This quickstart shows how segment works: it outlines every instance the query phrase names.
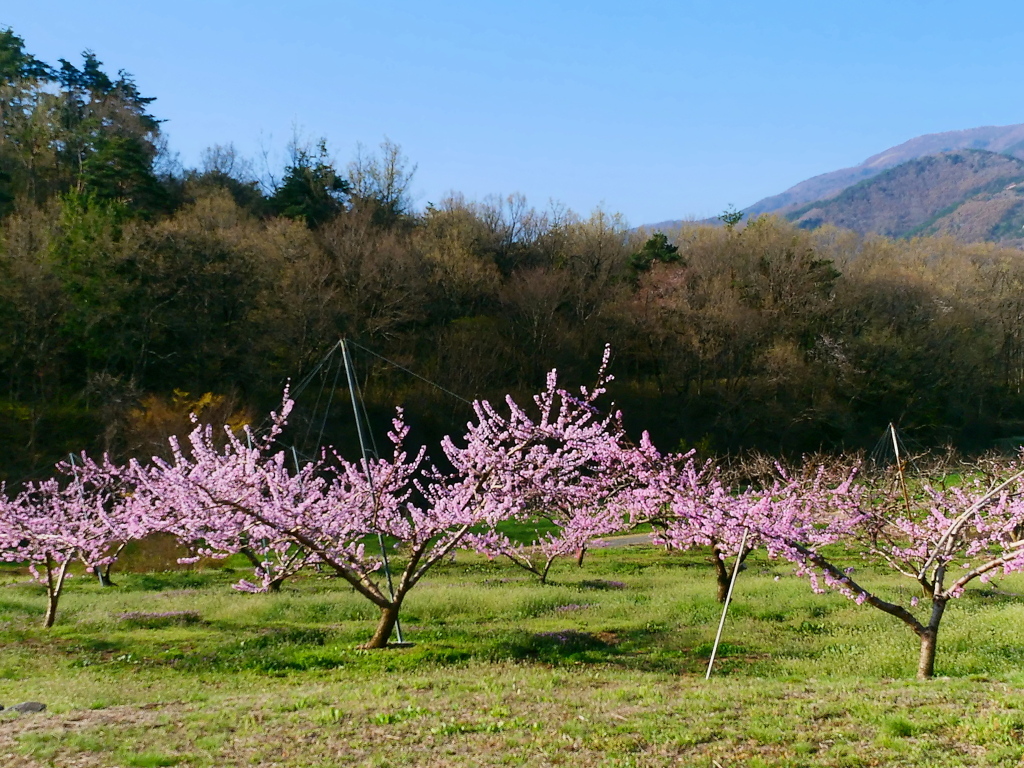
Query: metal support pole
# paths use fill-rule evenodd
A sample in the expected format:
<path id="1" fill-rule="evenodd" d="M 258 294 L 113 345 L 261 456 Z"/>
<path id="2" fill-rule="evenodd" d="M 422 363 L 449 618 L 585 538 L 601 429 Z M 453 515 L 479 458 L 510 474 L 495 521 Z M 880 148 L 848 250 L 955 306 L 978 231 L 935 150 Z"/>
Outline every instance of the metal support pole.
<path id="1" fill-rule="evenodd" d="M 745 528 L 741 540 L 739 551 L 737 555 L 721 618 L 706 673 L 705 680 L 709 679 L 716 656 L 724 626 L 728 609 L 744 552 L 749 529 Z"/>
<path id="2" fill-rule="evenodd" d="M 894 425 L 890 422 L 889 426 L 894 450 L 899 481 L 901 486 L 904 501 L 908 516 L 912 516 L 908 490 L 905 480 L 903 459 L 900 454 L 896 431 Z"/>
<path id="3" fill-rule="evenodd" d="M 372 504 L 377 508 L 377 499 L 364 429 L 357 399 L 355 377 L 347 340 L 342 339 L 341 343 L 346 374 L 357 430 L 358 437 L 370 488 Z M 378 530 L 377 535 L 382 557 L 383 565 L 389 592 L 392 602 L 395 597 L 393 581 L 383 536 Z M 395 629 L 399 644 L 404 642 L 402 634 L 400 620 L 396 619 Z"/>

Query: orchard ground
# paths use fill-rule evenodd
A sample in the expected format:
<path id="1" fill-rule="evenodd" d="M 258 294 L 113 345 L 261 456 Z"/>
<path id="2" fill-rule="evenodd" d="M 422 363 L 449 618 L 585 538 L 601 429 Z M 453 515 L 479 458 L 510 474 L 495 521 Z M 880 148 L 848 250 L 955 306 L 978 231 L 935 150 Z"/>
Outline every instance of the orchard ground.
<path id="1" fill-rule="evenodd" d="M 371 635 L 377 611 L 341 581 L 310 572 L 286 583 L 281 594 L 240 594 L 229 587 L 247 572 L 236 560 L 219 569 L 115 574 L 116 587 L 100 588 L 92 578 L 77 577 L 69 584 L 55 628 L 43 630 L 44 592 L 14 568 L 3 570 L 0 601 L 0 702 L 8 706 L 31 698 L 49 704 L 41 715 L 0 714 L 0 765 L 14 766 L 417 766 L 486 765 L 655 766 L 946 766 L 1019 765 L 1024 755 L 1024 602 L 1024 575 L 977 587 L 951 605 L 941 633 L 935 680 L 915 681 L 918 640 L 894 618 L 836 595 L 815 595 L 789 565 L 754 554 L 738 582 L 715 673 L 703 679 L 720 612 L 707 552 L 674 553 L 638 546 L 591 551 L 580 569 L 568 560 L 557 563 L 549 586 L 506 563 L 460 552 L 456 563 L 440 566 L 410 595 L 403 611 L 403 631 L 414 647 L 365 652 L 357 647 Z M 858 570 L 858 578 L 893 596 L 910 588 L 886 573 Z"/>

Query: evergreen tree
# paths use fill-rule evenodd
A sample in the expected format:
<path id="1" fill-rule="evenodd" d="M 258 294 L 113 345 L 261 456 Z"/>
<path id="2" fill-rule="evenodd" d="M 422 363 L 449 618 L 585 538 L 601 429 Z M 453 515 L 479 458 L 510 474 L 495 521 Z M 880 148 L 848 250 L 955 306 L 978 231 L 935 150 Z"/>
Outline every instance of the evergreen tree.
<path id="1" fill-rule="evenodd" d="M 52 75 L 50 67 L 25 51 L 23 38 L 15 34 L 11 28 L 0 31 L 0 85 L 11 85 L 24 80 L 48 80 Z"/>
<path id="2" fill-rule="evenodd" d="M 638 272 L 648 270 L 654 262 L 671 263 L 680 261 L 681 257 L 678 251 L 678 247 L 669 243 L 666 235 L 658 231 L 646 241 L 639 252 L 633 254 L 630 258 L 630 264 Z"/>
<path id="3" fill-rule="evenodd" d="M 167 193 L 153 172 L 152 157 L 143 140 L 135 136 L 112 135 L 99 137 L 92 153 L 83 161 L 81 180 L 84 188 L 95 193 L 98 199 L 122 201 L 136 212 L 146 215 L 165 207 Z"/>
<path id="4" fill-rule="evenodd" d="M 109 77 L 94 53 L 88 50 L 83 53 L 82 69 L 61 58 L 57 79 L 62 88 L 60 108 L 61 159 L 72 175 L 72 184 L 80 189 L 92 192 L 101 200 L 123 200 L 133 212 L 146 216 L 166 207 L 167 196 L 156 175 L 153 165 L 157 152 L 156 142 L 160 122 L 147 111 L 155 98 L 142 96 L 131 75 L 121 69 L 116 80 Z"/>
<path id="5" fill-rule="evenodd" d="M 350 189 L 349 183 L 338 175 L 329 158 L 325 140 L 321 139 L 315 150 L 295 147 L 292 163 L 286 167 L 284 179 L 269 201 L 271 211 L 278 215 L 305 221 L 311 229 L 324 223 L 344 209 L 344 200 Z"/>
<path id="6" fill-rule="evenodd" d="M 0 217 L 10 211 L 15 197 L 31 185 L 24 183 L 24 163 L 21 156 L 26 152 L 27 119 L 33 111 L 40 84 L 47 82 L 52 76 L 52 72 L 48 66 L 24 50 L 24 40 L 9 29 L 0 31 Z"/>

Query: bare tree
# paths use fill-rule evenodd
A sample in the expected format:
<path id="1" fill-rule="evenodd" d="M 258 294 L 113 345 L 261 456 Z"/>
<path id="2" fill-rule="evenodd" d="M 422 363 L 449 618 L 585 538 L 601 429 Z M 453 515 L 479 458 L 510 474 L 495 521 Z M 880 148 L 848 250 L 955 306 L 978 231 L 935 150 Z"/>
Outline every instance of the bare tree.
<path id="1" fill-rule="evenodd" d="M 386 137 L 379 147 L 379 152 L 367 154 L 363 145 L 357 145 L 356 157 L 347 165 L 348 182 L 351 186 L 351 197 L 355 206 L 371 206 L 377 213 L 378 223 L 391 223 L 412 212 L 413 204 L 410 187 L 417 168 L 402 151 L 400 145 Z"/>

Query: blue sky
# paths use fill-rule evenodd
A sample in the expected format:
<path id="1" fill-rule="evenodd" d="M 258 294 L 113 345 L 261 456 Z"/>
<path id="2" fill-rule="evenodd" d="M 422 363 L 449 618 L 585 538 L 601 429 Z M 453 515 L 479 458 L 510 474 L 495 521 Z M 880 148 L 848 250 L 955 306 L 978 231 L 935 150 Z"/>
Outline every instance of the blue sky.
<path id="1" fill-rule="evenodd" d="M 181 0 L 172 4 L 111 1 L 26 0 L 0 7 L 0 22 L 25 38 L 28 50 L 49 63 L 91 47 L 110 70 L 132 71 L 143 93 L 157 97 L 153 110 L 185 165 L 196 163 L 204 146 L 230 142 L 252 157 L 264 146 L 278 162 L 295 130 L 309 138 L 324 137 L 342 167 L 360 143 L 371 148 L 387 136 L 419 166 L 413 190 L 420 206 L 456 189 L 471 199 L 520 191 L 541 208 L 554 199 L 584 214 L 600 204 L 636 225 L 668 219 L 715 215 L 730 204 L 742 207 L 816 174 L 858 163 L 878 151 L 923 133 L 1024 122 L 1015 74 L 1024 4 L 994 1 L 981 6 L 935 0 L 832 2 L 581 2 L 361 2 Z"/>

